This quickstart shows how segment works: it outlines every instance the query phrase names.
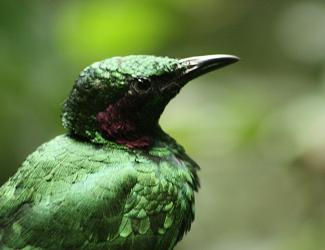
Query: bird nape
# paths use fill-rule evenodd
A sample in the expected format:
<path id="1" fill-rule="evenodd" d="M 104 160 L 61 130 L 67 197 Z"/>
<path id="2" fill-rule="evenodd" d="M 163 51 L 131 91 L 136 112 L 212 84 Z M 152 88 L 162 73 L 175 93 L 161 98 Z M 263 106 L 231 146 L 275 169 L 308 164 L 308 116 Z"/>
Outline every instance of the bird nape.
<path id="1" fill-rule="evenodd" d="M 64 105 L 62 115 L 63 126 L 68 130 L 67 134 L 60 135 L 41 146 L 27 158 L 15 175 L 8 180 L 0 189 L 0 249 L 58 249 L 158 250 L 171 250 L 189 229 L 194 218 L 194 193 L 199 187 L 199 180 L 197 174 L 198 166 L 173 139 L 163 132 L 158 123 L 161 114 L 168 103 L 188 81 L 208 72 L 238 61 L 238 57 L 227 55 L 214 55 L 177 59 L 142 55 L 138 56 L 115 57 L 94 63 L 82 71 Z"/>

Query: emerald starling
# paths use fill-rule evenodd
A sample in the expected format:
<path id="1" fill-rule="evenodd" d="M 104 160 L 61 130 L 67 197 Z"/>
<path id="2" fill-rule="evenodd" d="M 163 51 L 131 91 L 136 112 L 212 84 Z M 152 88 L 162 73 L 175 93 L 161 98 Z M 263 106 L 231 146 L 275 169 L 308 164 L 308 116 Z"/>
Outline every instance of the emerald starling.
<path id="1" fill-rule="evenodd" d="M 194 218 L 194 192 L 198 190 L 199 180 L 197 175 L 198 165 L 188 156 L 180 145 L 160 128 L 158 121 L 165 107 L 187 82 L 205 73 L 238 61 L 237 57 L 226 55 L 211 55 L 179 59 L 150 56 L 136 56 L 116 57 L 97 62 L 84 69 L 80 74 L 63 106 L 62 123 L 68 132 L 55 138 L 41 146 L 27 158 L 15 175 L 8 180 L 0 189 L 0 249 L 51 249 L 56 250 L 69 249 L 151 250 L 171 250 L 189 229 Z"/>

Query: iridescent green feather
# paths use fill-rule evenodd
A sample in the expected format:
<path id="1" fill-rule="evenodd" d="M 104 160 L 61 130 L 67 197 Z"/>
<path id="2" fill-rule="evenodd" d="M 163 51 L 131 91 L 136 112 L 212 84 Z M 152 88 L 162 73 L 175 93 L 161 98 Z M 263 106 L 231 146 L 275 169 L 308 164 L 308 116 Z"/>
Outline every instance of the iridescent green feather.
<path id="1" fill-rule="evenodd" d="M 172 249 L 172 245 L 162 244 L 162 237 L 170 237 L 169 244 L 175 243 L 185 232 L 179 229 L 189 227 L 192 217 L 184 216 L 191 210 L 192 198 L 187 194 L 189 186 L 197 181 L 189 171 L 185 166 L 187 157 L 181 150 L 178 157 L 170 150 L 166 150 L 167 144 L 175 150 L 175 145 L 169 144 L 168 140 L 161 141 L 158 146 L 153 148 L 146 154 L 139 150 L 131 150 L 126 147 L 111 143 L 105 146 L 97 146 L 76 140 L 67 136 L 59 136 L 50 142 L 43 145 L 28 158 L 15 176 L 10 179 L 0 190 L 0 237 L 1 247 L 11 249 L 23 248 L 28 246 L 32 249 L 69 249 L 73 247 L 80 249 Z"/>
<path id="2" fill-rule="evenodd" d="M 143 56 L 128 56 L 108 59 L 91 65 L 82 71 L 63 107 L 62 119 L 64 127 L 68 129 L 68 134 L 59 136 L 40 147 L 26 159 L 16 174 L 0 188 L 0 249 L 49 250 L 73 249 L 92 250 L 102 249 L 117 250 L 172 250 L 175 245 L 190 228 L 191 223 L 194 219 L 194 192 L 198 190 L 197 164 L 186 155 L 184 149 L 162 131 L 158 124 L 158 120 L 166 105 L 186 82 L 177 82 L 188 70 L 187 65 L 178 60 L 165 57 Z M 114 119 L 121 117 L 134 119 L 129 125 L 119 121 L 118 126 L 133 125 L 138 133 L 151 138 L 151 144 L 144 148 L 135 149 L 116 143 L 117 139 L 104 132 L 97 118 L 99 112 L 106 111 L 108 106 L 123 98 L 129 99 L 131 95 L 132 100 L 139 99 L 135 117 L 126 112 L 130 117 L 118 113 Z M 134 83 L 144 81 L 149 81 L 150 91 L 140 93 L 136 91 Z M 126 142 L 137 134 L 116 134 Z"/>

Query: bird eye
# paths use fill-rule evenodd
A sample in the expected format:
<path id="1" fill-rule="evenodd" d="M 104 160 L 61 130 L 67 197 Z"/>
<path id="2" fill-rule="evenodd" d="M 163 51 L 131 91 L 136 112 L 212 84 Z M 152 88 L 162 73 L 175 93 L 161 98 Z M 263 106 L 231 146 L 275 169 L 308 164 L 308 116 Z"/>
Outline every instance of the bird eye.
<path id="1" fill-rule="evenodd" d="M 134 82 L 133 87 L 134 88 L 136 92 L 140 93 L 144 93 L 148 91 L 151 87 L 151 82 L 147 80 L 143 80 L 141 79 Z"/>

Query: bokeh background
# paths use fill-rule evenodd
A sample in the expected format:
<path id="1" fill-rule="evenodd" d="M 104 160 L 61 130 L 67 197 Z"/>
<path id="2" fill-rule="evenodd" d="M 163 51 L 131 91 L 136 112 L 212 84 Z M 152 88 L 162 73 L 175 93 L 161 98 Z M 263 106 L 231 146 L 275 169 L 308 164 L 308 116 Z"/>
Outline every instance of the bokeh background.
<path id="1" fill-rule="evenodd" d="M 240 63 L 209 74 L 190 83 L 167 108 L 161 120 L 162 126 L 186 148 L 188 152 L 202 167 L 200 174 L 202 187 L 196 198 L 196 219 L 191 231 L 175 249 L 180 250 L 321 250 L 325 248 L 325 0 L 269 0 L 204 0 L 98 1 L 0 0 L 0 183 L 4 183 L 16 170 L 25 157 L 39 145 L 64 131 L 60 124 L 60 111 L 62 104 L 79 72 L 92 62 L 116 55 L 141 54 L 150 54 L 180 57 L 218 53 L 228 53 L 238 55 L 242 59 Z"/>

